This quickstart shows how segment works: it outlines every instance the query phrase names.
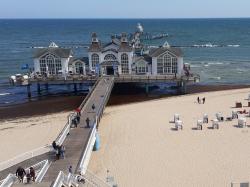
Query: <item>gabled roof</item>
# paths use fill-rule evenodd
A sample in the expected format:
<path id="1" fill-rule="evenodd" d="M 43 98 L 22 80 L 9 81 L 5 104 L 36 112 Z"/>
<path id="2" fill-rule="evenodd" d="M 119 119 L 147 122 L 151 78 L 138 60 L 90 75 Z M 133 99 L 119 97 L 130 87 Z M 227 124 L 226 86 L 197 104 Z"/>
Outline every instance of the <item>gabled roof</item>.
<path id="1" fill-rule="evenodd" d="M 152 63 L 152 57 L 151 57 L 148 55 L 144 55 L 142 56 L 136 56 L 133 61 L 135 63 L 142 60 L 148 62 L 148 63 Z"/>
<path id="2" fill-rule="evenodd" d="M 90 46 L 88 51 L 91 52 L 101 52 L 102 51 L 102 47 L 100 43 L 101 42 L 93 42 Z"/>
<path id="3" fill-rule="evenodd" d="M 149 56 L 153 57 L 157 57 L 164 53 L 168 51 L 168 52 L 172 53 L 178 57 L 184 56 L 183 55 L 183 53 L 181 49 L 180 48 L 168 47 L 162 47 L 158 48 L 155 48 L 150 50 L 149 52 Z"/>
<path id="4" fill-rule="evenodd" d="M 71 49 L 60 48 L 58 47 L 47 47 L 49 48 L 36 49 L 33 56 L 34 58 L 38 58 L 48 53 L 51 53 L 61 58 L 69 58 L 72 54 L 73 53 Z"/>
<path id="5" fill-rule="evenodd" d="M 120 52 L 132 52 L 132 50 L 133 50 L 131 46 L 128 46 L 130 45 L 126 42 L 122 42 L 118 50 Z"/>
<path id="6" fill-rule="evenodd" d="M 89 64 L 89 58 L 87 57 L 84 57 L 80 58 L 72 58 L 69 63 L 70 64 L 72 64 L 77 61 L 81 61 L 85 63 L 86 65 Z"/>

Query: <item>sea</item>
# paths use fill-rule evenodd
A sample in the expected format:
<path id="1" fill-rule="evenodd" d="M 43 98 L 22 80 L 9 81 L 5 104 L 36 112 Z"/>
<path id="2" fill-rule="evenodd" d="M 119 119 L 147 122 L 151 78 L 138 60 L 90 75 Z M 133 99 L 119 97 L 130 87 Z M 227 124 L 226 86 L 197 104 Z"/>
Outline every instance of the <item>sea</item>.
<path id="1" fill-rule="evenodd" d="M 54 42 L 61 47 L 72 48 L 76 57 L 82 57 L 87 55 L 87 47 L 90 43 L 91 37 L 91 33 L 96 32 L 102 43 L 109 42 L 111 35 L 119 34 L 123 32 L 130 33 L 134 33 L 139 22 L 144 28 L 144 32 L 156 36 L 160 34 L 168 34 L 168 38 L 147 41 L 147 45 L 152 46 L 158 46 L 162 45 L 167 41 L 172 46 L 178 46 L 184 51 L 184 63 L 190 63 L 193 72 L 201 75 L 201 84 L 250 84 L 250 18 L 238 19 L 0 19 L 0 106 L 12 105 L 29 101 L 28 100 L 25 87 L 16 87 L 9 84 L 9 76 L 19 73 L 24 73 L 28 70 L 22 70 L 23 64 L 28 64 L 32 69 L 33 63 L 32 56 L 35 48 L 46 47 L 52 42 Z M 56 96 L 62 94 L 70 94 L 74 90 L 67 86 L 56 86 L 50 87 L 49 92 L 42 95 L 45 98 L 49 96 Z M 35 87 L 32 87 L 32 101 L 38 98 Z M 85 87 L 81 92 L 85 92 L 89 89 Z"/>

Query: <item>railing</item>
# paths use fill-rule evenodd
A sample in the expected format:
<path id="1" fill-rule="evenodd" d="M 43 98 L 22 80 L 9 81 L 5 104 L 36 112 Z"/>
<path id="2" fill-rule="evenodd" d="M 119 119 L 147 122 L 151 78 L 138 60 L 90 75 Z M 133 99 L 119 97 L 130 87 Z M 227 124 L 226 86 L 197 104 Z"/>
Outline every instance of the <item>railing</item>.
<path id="1" fill-rule="evenodd" d="M 17 180 L 17 177 L 13 174 L 9 174 L 2 182 L 0 185 L 0 187 L 9 187 L 13 185 Z"/>
<path id="2" fill-rule="evenodd" d="M 79 183 L 78 185 L 78 182 L 76 178 L 78 178 L 72 174 L 68 173 L 70 174 L 66 175 L 61 171 L 60 171 L 57 177 L 55 182 L 53 183 L 52 187 L 60 187 L 64 186 L 71 187 L 78 187 Z"/>
<path id="3" fill-rule="evenodd" d="M 17 164 L 34 157 L 37 156 L 47 153 L 52 150 L 51 146 L 46 146 L 42 147 L 32 150 L 17 156 L 9 160 L 5 161 L 1 163 L 0 164 L 0 171 L 1 171 Z"/>
<path id="4" fill-rule="evenodd" d="M 27 174 L 27 170 L 28 171 L 30 167 L 34 167 L 33 168 L 37 174 L 35 182 L 38 183 L 40 183 L 42 180 L 49 166 L 49 161 L 47 160 L 43 160 L 45 161 L 42 161 L 25 169 L 25 170 Z M 17 178 L 15 174 L 10 173 L 3 181 L 1 181 L 0 187 L 9 187 L 13 185 L 17 180 Z"/>
<path id="5" fill-rule="evenodd" d="M 39 171 L 38 173 L 34 167 L 33 167 L 35 170 L 37 174 L 35 181 L 36 183 L 40 183 L 42 180 L 48 169 L 50 165 L 49 161 L 48 160 L 46 160 L 42 162 L 45 162 L 40 170 L 37 171 Z"/>

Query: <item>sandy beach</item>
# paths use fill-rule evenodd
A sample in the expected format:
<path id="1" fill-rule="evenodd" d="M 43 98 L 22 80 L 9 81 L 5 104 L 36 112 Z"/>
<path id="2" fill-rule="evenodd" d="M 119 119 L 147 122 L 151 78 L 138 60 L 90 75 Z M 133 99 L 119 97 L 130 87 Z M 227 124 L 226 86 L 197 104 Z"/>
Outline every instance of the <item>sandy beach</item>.
<path id="1" fill-rule="evenodd" d="M 58 135 L 62 129 L 65 125 L 67 120 L 68 112 L 61 112 L 63 113 L 58 113 L 41 116 L 34 117 L 30 118 L 20 118 L 12 120 L 8 120 L 1 122 L 0 129 L 0 149 L 4 150 L 0 155 L 0 162 L 7 160 L 24 153 L 52 143 L 53 141 Z"/>
<path id="2" fill-rule="evenodd" d="M 230 117 L 236 101 L 242 102 L 243 106 L 247 105 L 247 99 L 250 89 L 245 89 L 202 93 L 190 95 L 174 97 L 139 103 L 107 107 L 99 128 L 99 132 L 101 141 L 101 148 L 98 152 L 93 152 L 88 169 L 104 180 L 107 175 L 106 171 L 108 169 L 118 185 L 122 187 L 133 186 L 193 186 L 219 186 L 217 187 L 230 186 L 231 181 L 242 182 L 250 180 L 250 143 L 249 128 L 237 128 L 237 120 L 229 122 L 221 122 L 219 130 L 211 129 L 211 120 L 215 118 L 215 113 L 221 112 L 224 117 Z M 174 124 L 169 122 L 173 120 L 174 113 L 179 113 L 184 124 L 184 128 L 181 132 L 173 130 Z M 202 119 L 203 113 L 207 113 L 209 117 L 209 124 L 204 126 L 202 131 L 192 129 L 196 126 L 197 119 Z M 197 96 L 206 97 L 206 103 L 203 105 L 196 102 Z M 250 125 L 250 119 L 248 116 L 246 124 Z M 244 107 L 249 112 L 249 107 Z"/>

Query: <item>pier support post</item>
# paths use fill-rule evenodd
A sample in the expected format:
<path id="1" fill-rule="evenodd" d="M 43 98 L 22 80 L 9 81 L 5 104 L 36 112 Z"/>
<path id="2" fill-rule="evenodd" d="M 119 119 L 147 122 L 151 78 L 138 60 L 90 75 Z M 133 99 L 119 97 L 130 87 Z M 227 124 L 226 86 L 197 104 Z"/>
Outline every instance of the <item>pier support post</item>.
<path id="1" fill-rule="evenodd" d="M 149 84 L 147 82 L 145 85 L 145 91 L 148 96 L 149 93 Z"/>
<path id="2" fill-rule="evenodd" d="M 77 92 L 77 83 L 74 83 L 74 91 L 76 95 Z"/>
<path id="3" fill-rule="evenodd" d="M 45 87 L 45 88 L 48 93 L 49 88 L 49 84 L 47 83 L 46 82 Z"/>
<path id="4" fill-rule="evenodd" d="M 181 90 L 183 94 L 186 94 L 187 90 L 186 87 L 186 83 L 187 82 L 183 81 L 181 83 Z"/>
<path id="5" fill-rule="evenodd" d="M 40 83 L 37 83 L 37 91 L 40 96 L 41 94 L 41 90 Z"/>
<path id="6" fill-rule="evenodd" d="M 79 83 L 79 89 L 82 90 L 83 88 L 83 84 L 81 83 Z"/>
<path id="7" fill-rule="evenodd" d="M 31 91 L 30 84 L 28 84 L 27 87 L 27 93 L 29 100 L 31 97 Z"/>

